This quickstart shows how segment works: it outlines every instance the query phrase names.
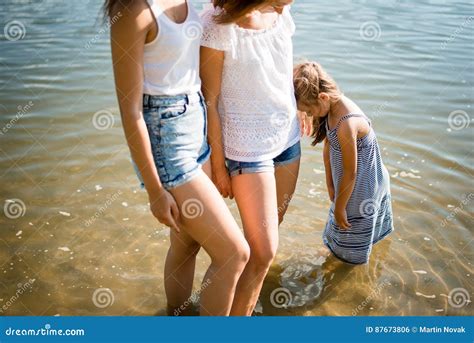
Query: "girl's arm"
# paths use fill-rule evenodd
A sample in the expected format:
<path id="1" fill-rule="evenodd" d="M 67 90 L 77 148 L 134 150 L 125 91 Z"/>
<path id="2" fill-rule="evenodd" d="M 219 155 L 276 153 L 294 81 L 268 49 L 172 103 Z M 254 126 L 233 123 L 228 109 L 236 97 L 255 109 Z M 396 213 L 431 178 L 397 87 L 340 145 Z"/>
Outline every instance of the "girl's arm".
<path id="1" fill-rule="evenodd" d="M 155 22 L 145 3 L 135 2 L 126 9 L 120 19 L 111 26 L 111 45 L 116 89 L 124 131 L 133 159 L 140 171 L 149 196 L 151 210 L 154 216 L 162 223 L 179 231 L 177 224 L 179 213 L 175 200 L 163 187 L 160 181 L 153 158 L 147 129 L 143 117 L 142 109 L 143 83 L 143 58 L 144 46 L 148 32 Z"/>
<path id="2" fill-rule="evenodd" d="M 357 136 L 358 132 L 357 121 L 349 119 L 341 123 L 338 132 L 338 140 L 341 148 L 343 167 L 343 173 L 335 202 L 335 218 L 338 225 L 344 229 L 349 229 L 351 226 L 347 219 L 346 206 L 352 194 L 355 185 L 357 172 Z"/>
<path id="3" fill-rule="evenodd" d="M 331 167 L 330 163 L 329 148 L 330 150 L 329 142 L 327 138 L 326 137 L 324 141 L 323 154 L 324 164 L 325 168 L 326 182 L 327 187 L 329 196 L 331 202 L 334 202 L 334 197 L 335 193 Z"/>
<path id="4" fill-rule="evenodd" d="M 212 179 L 222 196 L 226 198 L 228 197 L 233 198 L 231 183 L 227 168 L 226 169 L 225 158 L 222 139 L 222 133 L 220 117 L 218 111 L 218 102 L 221 89 L 222 75 L 224 59 L 224 52 L 206 47 L 201 47 L 200 60 L 200 74 L 202 82 L 202 91 L 206 100 L 208 112 L 208 141 L 212 149 L 211 159 L 212 171 Z"/>

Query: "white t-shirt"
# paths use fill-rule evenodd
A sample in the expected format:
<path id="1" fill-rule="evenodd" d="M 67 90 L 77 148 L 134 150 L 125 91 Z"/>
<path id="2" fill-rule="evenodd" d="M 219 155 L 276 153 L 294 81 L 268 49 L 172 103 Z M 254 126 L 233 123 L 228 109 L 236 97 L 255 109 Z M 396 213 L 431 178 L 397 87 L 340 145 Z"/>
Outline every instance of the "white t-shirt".
<path id="1" fill-rule="evenodd" d="M 285 150 L 299 141 L 300 137 L 293 83 L 293 52 L 292 37 L 296 28 L 287 7 L 271 28 L 260 30 L 244 29 L 235 24 L 221 25 L 214 22 L 214 15 L 220 13 L 221 9 L 209 5 L 204 10 L 201 16 L 203 24 L 202 46 L 225 52 L 221 91 L 218 108 L 222 125 L 225 156 L 230 159 L 243 162 L 257 162 L 275 158 Z"/>
<path id="2" fill-rule="evenodd" d="M 199 75 L 199 54 L 202 29 L 201 21 L 198 13 L 187 0 L 188 12 L 186 20 L 180 24 L 175 23 L 165 14 L 159 6 L 157 0 L 147 0 L 150 7 L 156 19 L 158 27 L 158 34 L 155 40 L 145 45 L 144 52 L 144 86 L 143 93 L 151 95 L 166 95 L 171 96 L 183 94 L 190 94 L 200 91 L 201 85 L 201 81 Z"/>

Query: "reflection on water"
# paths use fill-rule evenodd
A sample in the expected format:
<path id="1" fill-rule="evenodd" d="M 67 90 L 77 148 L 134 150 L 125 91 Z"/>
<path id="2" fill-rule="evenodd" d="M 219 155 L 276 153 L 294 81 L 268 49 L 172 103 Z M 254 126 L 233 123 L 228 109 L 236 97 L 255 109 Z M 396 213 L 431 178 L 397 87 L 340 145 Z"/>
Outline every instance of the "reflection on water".
<path id="1" fill-rule="evenodd" d="M 473 49 L 473 8 L 469 1 L 337 1 L 300 1 L 292 7 L 298 28 L 295 40 L 296 58 L 318 59 L 334 76 L 348 95 L 355 99 L 373 120 L 391 177 L 396 230 L 389 239 L 376 245 L 369 265 L 352 267 L 322 255 L 322 233 L 328 210 L 320 146 L 313 150 L 305 140 L 301 175 L 295 197 L 281 231 L 278 255 L 265 283 L 257 313 L 269 315 L 472 315 L 473 233 L 472 143 Z M 7 0 L 0 4 L 1 25 L 11 24 L 0 41 L 0 171 L 2 175 L 1 200 L 5 209 L 1 217 L 0 252 L 0 313 L 14 315 L 148 315 L 164 313 L 163 269 L 169 234 L 148 212 L 146 195 L 140 190 L 130 165 L 115 99 L 107 32 L 97 24 L 99 1 L 19 1 Z M 210 261 L 203 252 L 197 259 L 196 290 Z M 229 203 L 236 218 L 238 213 L 234 204 Z"/>

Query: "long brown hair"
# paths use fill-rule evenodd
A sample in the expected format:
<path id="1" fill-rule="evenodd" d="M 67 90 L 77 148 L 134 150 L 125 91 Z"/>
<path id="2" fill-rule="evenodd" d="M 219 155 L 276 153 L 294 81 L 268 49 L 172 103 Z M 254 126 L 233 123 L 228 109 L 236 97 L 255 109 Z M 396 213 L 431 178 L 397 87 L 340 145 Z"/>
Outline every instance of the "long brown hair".
<path id="1" fill-rule="evenodd" d="M 317 62 L 307 62 L 296 65 L 294 69 L 294 80 L 295 96 L 297 101 L 309 106 L 320 103 L 319 96 L 322 92 L 327 93 L 330 99 L 331 103 L 335 103 L 341 99 L 342 94 L 336 83 L 328 73 Z M 326 137 L 326 129 L 327 115 L 324 117 L 313 117 L 313 132 L 312 136 L 313 140 L 312 145 L 314 146 L 323 141 Z"/>
<path id="2" fill-rule="evenodd" d="M 134 0 L 105 0 L 103 5 L 102 8 L 104 15 L 104 19 L 111 18 L 118 12 L 123 9 L 129 6 Z"/>
<path id="3" fill-rule="evenodd" d="M 229 24 L 235 22 L 239 19 L 253 10 L 270 2 L 269 0 L 213 0 L 214 7 L 219 7 L 225 10 L 215 17 L 216 22 L 220 24 Z"/>

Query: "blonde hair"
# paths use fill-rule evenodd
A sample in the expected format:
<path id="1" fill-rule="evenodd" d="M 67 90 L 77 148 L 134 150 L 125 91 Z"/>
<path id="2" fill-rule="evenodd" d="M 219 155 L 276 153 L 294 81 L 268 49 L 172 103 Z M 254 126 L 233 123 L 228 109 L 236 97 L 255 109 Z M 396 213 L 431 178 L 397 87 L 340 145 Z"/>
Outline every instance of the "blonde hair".
<path id="1" fill-rule="evenodd" d="M 327 93 L 332 104 L 340 100 L 343 95 L 338 86 L 331 76 L 323 69 L 321 65 L 315 62 L 306 62 L 296 65 L 294 68 L 294 82 L 295 96 L 297 101 L 305 105 L 319 104 L 320 100 L 318 96 L 322 93 Z M 314 138 L 312 144 L 313 146 L 323 141 L 326 137 L 326 127 L 327 116 L 324 117 L 317 117 L 313 118 L 313 131 L 312 138 Z"/>

